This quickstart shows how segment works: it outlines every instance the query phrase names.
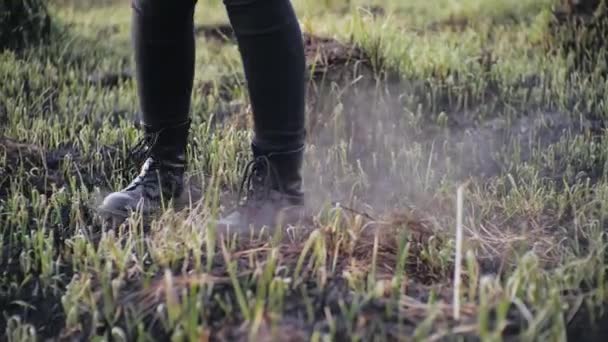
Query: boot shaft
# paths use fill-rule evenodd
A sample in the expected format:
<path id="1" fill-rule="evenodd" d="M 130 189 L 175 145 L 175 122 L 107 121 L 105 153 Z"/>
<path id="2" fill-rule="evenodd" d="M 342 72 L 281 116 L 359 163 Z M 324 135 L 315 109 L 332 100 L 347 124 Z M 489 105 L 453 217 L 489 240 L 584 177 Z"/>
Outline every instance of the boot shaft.
<path id="1" fill-rule="evenodd" d="M 187 167 L 187 147 L 190 125 L 190 120 L 180 123 L 156 127 L 149 125 L 144 125 L 145 143 L 147 145 L 145 150 L 144 163 L 137 178 L 132 183 L 129 188 L 133 188 L 140 184 L 146 184 L 145 188 L 148 197 L 158 197 L 162 193 L 165 198 L 171 198 L 179 195 L 183 190 L 183 177 Z"/>
<path id="2" fill-rule="evenodd" d="M 304 147 L 295 150 L 276 152 L 263 151 L 254 145 L 252 145 L 253 154 L 256 159 L 262 157 L 268 159 L 270 170 L 259 170 L 259 172 L 265 172 L 270 176 L 270 180 L 269 184 L 273 190 L 288 196 L 294 204 L 302 204 L 304 197 L 302 190 L 302 177 L 301 172 L 303 161 Z"/>
<path id="3" fill-rule="evenodd" d="M 162 126 L 153 126 L 144 124 L 144 133 L 148 144 L 146 152 L 148 157 L 152 158 L 163 167 L 178 169 L 185 169 L 187 165 L 187 157 L 186 153 L 190 127 L 191 121 L 187 121 L 175 124 L 170 124 Z"/>

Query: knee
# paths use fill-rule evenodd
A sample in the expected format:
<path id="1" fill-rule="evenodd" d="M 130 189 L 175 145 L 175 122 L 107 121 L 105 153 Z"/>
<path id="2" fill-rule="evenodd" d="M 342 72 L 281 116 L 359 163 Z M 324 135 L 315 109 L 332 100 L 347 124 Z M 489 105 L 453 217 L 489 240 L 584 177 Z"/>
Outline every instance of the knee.
<path id="1" fill-rule="evenodd" d="M 224 0 L 224 4 L 227 10 L 232 26 L 237 34 L 258 34 L 272 31 L 296 20 L 295 15 L 290 0 Z"/>
<path id="2" fill-rule="evenodd" d="M 131 0 L 133 11 L 133 31 L 135 35 L 135 40 L 140 43 L 157 44 L 174 44 L 176 43 L 183 44 L 185 40 L 192 40 L 194 33 L 194 10 L 195 0 Z"/>
<path id="3" fill-rule="evenodd" d="M 131 0 L 131 5 L 135 12 L 144 17 L 154 17 L 158 16 L 167 17 L 178 17 L 187 16 L 193 14 L 195 5 L 197 0 Z"/>

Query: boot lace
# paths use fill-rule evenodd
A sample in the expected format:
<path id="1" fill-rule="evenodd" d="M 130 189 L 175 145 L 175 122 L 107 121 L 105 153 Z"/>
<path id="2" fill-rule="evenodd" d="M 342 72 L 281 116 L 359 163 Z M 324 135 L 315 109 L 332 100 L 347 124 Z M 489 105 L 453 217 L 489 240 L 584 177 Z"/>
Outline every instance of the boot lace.
<path id="1" fill-rule="evenodd" d="M 271 163 L 268 156 L 257 156 L 246 165 L 241 182 L 238 196 L 239 206 L 244 206 L 259 205 L 271 198 L 271 192 L 273 188 L 273 185 L 281 186 L 277 171 Z"/>
<path id="2" fill-rule="evenodd" d="M 140 164 L 145 161 L 152 156 L 153 151 L 158 142 L 161 135 L 167 130 L 173 129 L 191 124 L 191 120 L 189 119 L 184 122 L 179 123 L 172 126 L 163 127 L 159 129 L 154 132 L 149 132 L 145 133 L 141 139 L 131 148 L 128 154 L 130 159 L 132 163 Z"/>
<path id="3" fill-rule="evenodd" d="M 147 133 L 130 149 L 129 153 L 129 158 L 132 163 L 139 164 L 144 161 L 148 159 L 151 155 L 153 150 L 157 143 L 160 135 L 163 129 L 153 133 Z"/>
<path id="4" fill-rule="evenodd" d="M 154 171 L 155 169 L 154 160 L 150 158 L 155 147 L 158 142 L 159 137 L 163 130 L 162 129 L 153 133 L 146 133 L 130 150 L 128 154 L 131 165 L 136 168 L 143 164 L 137 177 L 131 182 L 127 188 L 131 189 L 141 184 L 156 184 L 158 181 Z"/>

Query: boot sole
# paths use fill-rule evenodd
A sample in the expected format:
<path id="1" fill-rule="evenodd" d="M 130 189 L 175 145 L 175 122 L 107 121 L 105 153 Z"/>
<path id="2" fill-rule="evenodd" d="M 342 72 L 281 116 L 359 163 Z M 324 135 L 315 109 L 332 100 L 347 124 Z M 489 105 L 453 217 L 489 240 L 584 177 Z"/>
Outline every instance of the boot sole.
<path id="1" fill-rule="evenodd" d="M 127 211 L 115 210 L 102 207 L 98 207 L 97 211 L 101 218 L 111 225 L 110 227 L 114 228 L 125 222 L 129 217 L 133 211 Z M 158 212 L 144 212 L 141 214 L 145 225 L 150 224 L 154 218 L 158 216 Z"/>

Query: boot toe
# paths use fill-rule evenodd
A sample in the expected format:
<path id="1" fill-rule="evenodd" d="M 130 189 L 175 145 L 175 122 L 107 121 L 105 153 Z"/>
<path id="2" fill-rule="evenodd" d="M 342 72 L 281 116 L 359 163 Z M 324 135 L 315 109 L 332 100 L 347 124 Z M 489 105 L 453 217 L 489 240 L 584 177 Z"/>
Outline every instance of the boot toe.
<path id="1" fill-rule="evenodd" d="M 138 201 L 124 192 L 115 192 L 107 196 L 99 208 L 103 212 L 115 215 L 127 216 L 130 211 L 134 211 L 137 207 Z"/>

